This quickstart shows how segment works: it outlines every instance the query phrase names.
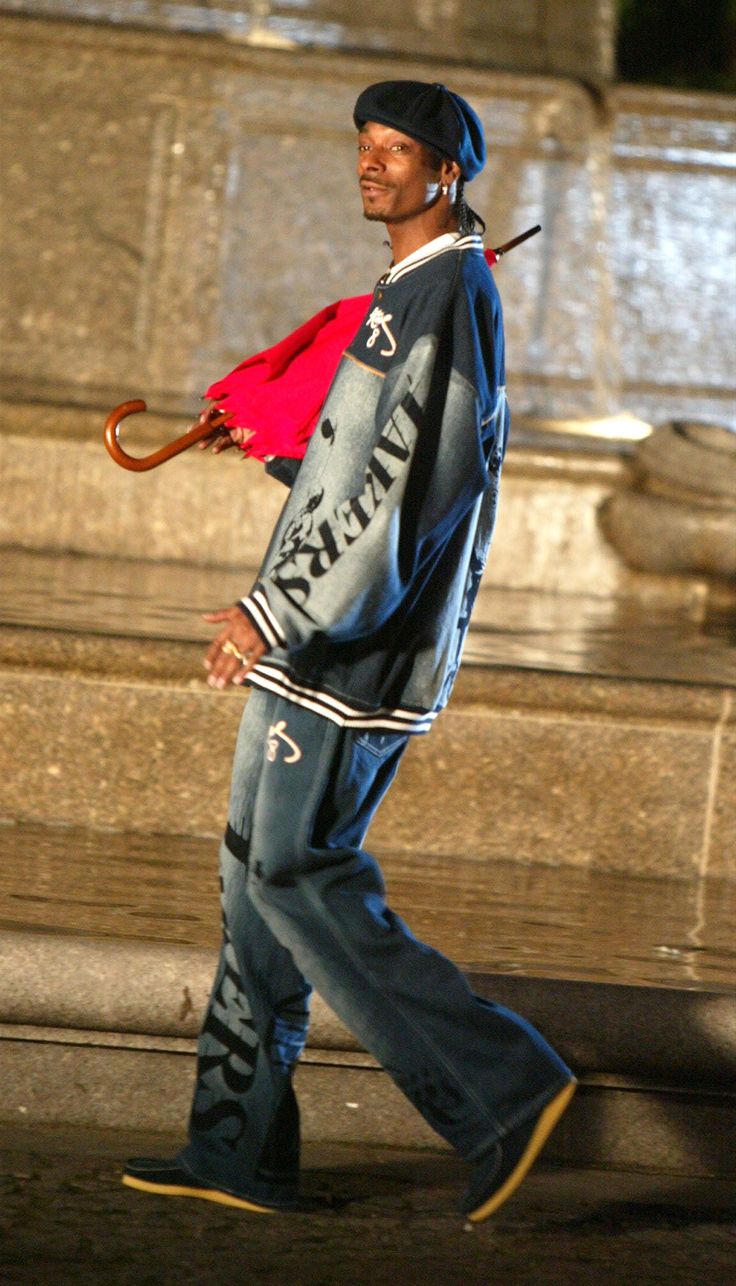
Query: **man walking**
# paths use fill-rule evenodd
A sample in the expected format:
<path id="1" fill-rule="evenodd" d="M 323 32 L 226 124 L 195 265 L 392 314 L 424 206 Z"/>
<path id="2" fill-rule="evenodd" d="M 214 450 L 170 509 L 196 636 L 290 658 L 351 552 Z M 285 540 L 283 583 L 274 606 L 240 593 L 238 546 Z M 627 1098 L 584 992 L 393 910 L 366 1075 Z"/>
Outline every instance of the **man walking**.
<path id="1" fill-rule="evenodd" d="M 386 223 L 394 260 L 376 287 L 365 321 L 345 352 L 251 592 L 235 607 L 209 616 L 222 627 L 207 654 L 210 685 L 252 684 L 236 748 L 229 818 L 221 853 L 223 948 L 198 1048 L 198 1073 L 187 1144 L 173 1161 L 137 1158 L 126 1165 L 124 1183 L 146 1191 L 199 1197 L 263 1213 L 295 1207 L 299 1161 L 299 1120 L 291 1073 L 306 1040 L 310 991 L 314 986 L 429 1122 L 473 1167 L 462 1209 L 473 1222 L 488 1217 L 517 1188 L 569 1101 L 575 1082 L 569 1069 L 533 1028 L 516 1014 L 473 996 L 455 965 L 417 940 L 386 904 L 381 869 L 362 845 L 371 818 L 394 776 L 409 736 L 426 732 L 449 697 L 491 536 L 508 429 L 501 306 L 463 190 L 486 160 L 482 128 L 471 106 L 441 85 L 396 80 L 371 86 L 357 98 L 358 174 L 365 217 Z"/>

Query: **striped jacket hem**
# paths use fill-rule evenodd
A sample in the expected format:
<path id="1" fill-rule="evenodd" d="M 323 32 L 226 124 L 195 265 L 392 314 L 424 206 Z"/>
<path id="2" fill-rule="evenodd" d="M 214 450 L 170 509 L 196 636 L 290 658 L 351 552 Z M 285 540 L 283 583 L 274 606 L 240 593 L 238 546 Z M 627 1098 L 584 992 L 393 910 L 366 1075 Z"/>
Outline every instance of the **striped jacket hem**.
<path id="1" fill-rule="evenodd" d="M 254 686 L 276 694 L 331 721 L 341 727 L 359 729 L 370 729 L 399 732 L 413 735 L 429 732 L 437 712 L 385 708 L 369 711 L 352 706 L 347 702 L 321 690 L 299 683 L 286 670 L 263 661 L 257 664 L 248 676 L 248 682 Z"/>

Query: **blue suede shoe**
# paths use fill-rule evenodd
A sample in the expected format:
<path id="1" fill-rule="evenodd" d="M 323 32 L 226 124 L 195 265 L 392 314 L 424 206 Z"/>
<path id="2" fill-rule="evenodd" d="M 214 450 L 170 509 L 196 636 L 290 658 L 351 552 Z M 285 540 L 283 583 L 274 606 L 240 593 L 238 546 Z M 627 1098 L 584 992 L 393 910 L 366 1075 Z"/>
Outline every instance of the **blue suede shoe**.
<path id="1" fill-rule="evenodd" d="M 472 1223 L 482 1222 L 498 1210 L 520 1185 L 570 1102 L 575 1091 L 577 1082 L 573 1079 L 534 1117 L 495 1143 L 488 1153 L 475 1163 L 475 1173 L 461 1204 L 462 1211 Z"/>
<path id="2" fill-rule="evenodd" d="M 175 1161 L 155 1158 L 138 1157 L 129 1159 L 125 1164 L 122 1179 L 123 1184 L 135 1189 L 164 1196 L 193 1197 L 259 1214 L 275 1214 L 281 1211 L 295 1208 L 297 1204 L 270 1205 L 213 1187 L 197 1179 Z"/>

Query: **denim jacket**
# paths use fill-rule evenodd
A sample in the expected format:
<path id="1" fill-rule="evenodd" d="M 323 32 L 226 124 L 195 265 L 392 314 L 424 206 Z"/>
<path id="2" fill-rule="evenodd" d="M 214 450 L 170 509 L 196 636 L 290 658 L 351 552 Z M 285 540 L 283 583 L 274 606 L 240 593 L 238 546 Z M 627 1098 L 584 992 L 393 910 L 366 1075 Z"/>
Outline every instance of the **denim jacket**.
<path id="1" fill-rule="evenodd" d="M 343 726 L 419 733 L 426 731 L 449 697 L 493 531 L 500 471 L 508 434 L 502 315 L 497 291 L 478 236 L 449 234 L 431 242 L 390 269 L 378 283 L 364 321 L 339 364 L 320 417 L 273 534 L 255 584 L 240 605 L 270 650 L 250 674 L 251 684 L 278 693 Z"/>

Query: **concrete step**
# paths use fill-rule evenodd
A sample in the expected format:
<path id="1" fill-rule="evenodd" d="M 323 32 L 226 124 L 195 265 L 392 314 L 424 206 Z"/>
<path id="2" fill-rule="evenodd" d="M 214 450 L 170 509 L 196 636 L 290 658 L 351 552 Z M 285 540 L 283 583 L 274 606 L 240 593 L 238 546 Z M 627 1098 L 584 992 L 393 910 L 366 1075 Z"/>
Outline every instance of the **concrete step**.
<path id="1" fill-rule="evenodd" d="M 474 666 L 502 665 L 564 673 L 672 681 L 725 687 L 736 685 L 736 610 L 712 593 L 705 597 L 694 594 L 686 608 L 674 598 L 605 598 L 600 595 L 503 587 L 487 583 L 480 587 L 463 662 Z M 0 545 L 0 627 L 16 626 L 63 633 L 202 643 L 210 640 L 212 631 L 201 613 L 231 603 L 249 589 L 256 574 L 255 564 L 230 569 L 134 559 L 36 551 Z M 0 659 L 12 657 L 7 632 L 4 644 L 0 639 Z"/>
<path id="2" fill-rule="evenodd" d="M 380 851 L 391 904 L 419 936 L 462 962 L 475 992 L 524 1012 L 555 1042 L 582 1078 L 580 1094 L 549 1148 L 548 1157 L 569 1163 L 662 1170 L 672 1173 L 733 1176 L 736 1063 L 736 1007 L 732 985 L 736 881 L 633 878 L 571 868 L 535 867 Z M 186 1118 L 193 1077 L 195 1039 L 211 982 L 219 934 L 214 841 L 13 824 L 0 830 L 0 1121 L 180 1131 Z M 306 1139 L 434 1148 L 439 1142 L 354 1039 L 317 996 L 309 1044 L 297 1077 Z"/>
<path id="3" fill-rule="evenodd" d="M 736 883 L 712 880 L 635 879 L 567 868 L 532 867 L 381 852 L 390 903 L 420 937 L 462 962 L 475 991 L 528 1015 L 569 1060 L 583 1082 L 574 1107 L 550 1146 L 550 1158 L 572 1163 L 733 1176 L 736 1064 L 736 1006 L 733 989 Z M 193 1079 L 195 1040 L 211 983 L 219 935 L 214 842 L 160 836 L 138 836 L 16 825 L 0 830 L 0 1076 L 4 1088 L 0 1120 L 175 1131 L 184 1128 Z M 436 1148 L 437 1139 L 319 997 L 315 997 L 309 1044 L 299 1071 L 299 1091 L 306 1139 Z"/>
<path id="4" fill-rule="evenodd" d="M 736 744 L 733 727 L 734 646 L 727 617 L 697 620 L 667 608 L 485 589 L 452 702 L 429 737 L 412 742 L 396 785 L 376 820 L 373 833 L 377 846 L 412 852 L 420 835 L 427 854 L 472 853 L 479 859 L 508 860 L 647 874 L 735 876 L 736 820 L 732 790 Z M 1 730 L 0 819 L 195 836 L 220 835 L 225 814 L 231 753 L 245 693 L 214 693 L 202 683 L 201 642 L 210 634 L 198 611 L 232 601 L 243 583 L 239 573 L 117 560 L 45 555 L 3 550 L 4 595 L 0 618 L 0 722 Z"/>
<path id="5" fill-rule="evenodd" d="M 4 1089 L 0 1120 L 40 1125 L 64 1125 L 168 1131 L 183 1137 L 194 1083 L 194 1041 L 142 1036 L 110 1037 L 95 1032 L 5 1026 L 0 1029 L 0 1067 Z M 734 1092 L 702 1082 L 698 1087 L 651 1084 L 636 1076 L 591 1073 L 583 1076 L 571 1108 L 545 1150 L 545 1160 L 618 1169 L 632 1168 L 690 1176 L 735 1177 Z M 413 1110 L 384 1073 L 362 1054 L 307 1050 L 295 1077 L 305 1140 L 433 1149 L 442 1143 Z M 691 1039 L 703 1030 L 697 1012 L 684 1024 L 679 1013 L 666 1008 L 663 1016 Z M 641 1039 L 649 1037 L 644 1021 L 660 1011 L 657 996 L 638 1027 Z M 608 995 L 608 1012 L 621 1012 L 621 995 Z M 505 989 L 486 979 L 488 990 L 501 1001 Z M 582 1004 L 577 994 L 558 998 L 561 1004 Z M 541 1015 L 528 1005 L 524 1012 L 538 1023 Z M 624 1004 L 623 1017 L 633 1023 L 634 1015 Z M 514 996 L 515 1004 L 524 1006 L 525 996 Z M 602 1017 L 598 1006 L 591 1019 Z"/>
<path id="6" fill-rule="evenodd" d="M 202 949 L 24 933 L 4 934 L 0 1034 L 0 1067 L 4 1088 L 0 1119 L 36 1125 L 66 1125 L 157 1130 L 183 1129 L 192 1087 L 195 1028 L 213 971 L 214 953 Z M 469 974 L 470 985 L 480 994 L 525 1013 L 557 1046 L 581 1078 L 580 1093 L 549 1149 L 548 1158 L 574 1163 L 725 1177 L 735 1175 L 736 1002 L 731 990 L 636 986 L 497 974 L 486 971 Z M 310 1042 L 297 1076 L 305 1139 L 435 1148 L 439 1141 L 327 1008 L 317 999 Z M 48 990 L 37 980 L 56 979 Z"/>
<path id="7" fill-rule="evenodd" d="M 411 743 L 398 780 L 375 820 L 372 834 L 375 845 L 412 851 L 420 842 L 430 856 L 472 851 L 479 859 L 533 862 L 643 874 L 689 876 L 698 872 L 734 878 L 733 730 L 730 697 L 716 690 L 623 683 L 512 671 L 468 672 L 459 680 L 456 698 L 431 735 Z M 85 673 L 53 672 L 53 650 L 43 655 L 48 670 L 4 671 L 0 676 L 3 746 L 0 815 L 6 819 L 149 832 L 218 836 L 226 814 L 230 759 L 244 699 L 238 693 L 213 695 L 194 677 L 115 678 L 103 669 L 111 650 L 107 647 L 97 674 L 87 646 Z M 155 663 L 181 662 L 172 646 Z"/>

